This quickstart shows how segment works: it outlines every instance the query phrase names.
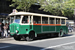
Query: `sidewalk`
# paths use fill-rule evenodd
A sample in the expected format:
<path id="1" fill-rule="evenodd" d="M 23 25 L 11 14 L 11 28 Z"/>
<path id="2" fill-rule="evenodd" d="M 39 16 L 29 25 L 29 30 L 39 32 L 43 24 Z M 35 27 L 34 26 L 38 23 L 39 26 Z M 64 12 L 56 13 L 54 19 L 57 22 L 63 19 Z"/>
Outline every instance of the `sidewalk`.
<path id="1" fill-rule="evenodd" d="M 9 34 L 8 37 L 5 37 L 1 36 L 0 39 L 8 38 L 12 38 L 11 37 Z"/>
<path id="2" fill-rule="evenodd" d="M 4 41 L 13 40 L 13 37 L 9 37 L 11 38 L 0 38 L 0 41 Z"/>

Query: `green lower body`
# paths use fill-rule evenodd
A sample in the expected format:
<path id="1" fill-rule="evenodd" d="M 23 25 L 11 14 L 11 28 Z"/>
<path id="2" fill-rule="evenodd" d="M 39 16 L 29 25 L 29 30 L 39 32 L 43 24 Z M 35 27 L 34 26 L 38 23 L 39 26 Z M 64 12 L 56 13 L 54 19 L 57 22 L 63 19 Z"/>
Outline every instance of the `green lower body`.
<path id="1" fill-rule="evenodd" d="M 40 34 L 41 32 L 41 34 L 46 33 L 59 33 L 61 29 L 62 29 L 65 34 L 68 33 L 68 28 L 65 26 L 41 26 L 35 25 L 34 24 L 33 29 L 36 33 L 36 34 Z"/>
<path id="2" fill-rule="evenodd" d="M 57 32 L 59 36 L 62 36 L 63 34 L 67 34 L 68 33 L 68 28 L 66 26 L 45 26 L 46 25 L 42 26 L 42 25 L 21 25 L 19 26 L 19 29 L 17 29 L 17 27 L 16 28 L 15 27 L 11 27 L 10 31 L 11 31 L 10 33 L 11 33 L 11 35 L 14 37 L 15 40 L 20 40 L 22 37 L 25 37 L 26 39 L 29 39 L 30 38 L 33 39 L 34 37 L 37 37 L 37 35 L 41 35 L 42 34 L 42 35 L 52 34 L 52 35 L 56 35 Z M 18 32 L 15 31 L 18 30 Z M 29 38 L 28 37 L 29 37 Z"/>
<path id="3" fill-rule="evenodd" d="M 37 34 L 50 33 L 59 33 L 61 29 L 62 29 L 65 34 L 68 33 L 68 28 L 65 26 L 48 26 L 36 25 L 20 25 L 18 31 L 20 32 L 16 33 L 16 28 L 14 29 L 15 28 L 11 29 L 13 28 L 10 29 L 11 33 L 10 31 L 11 35 L 17 34 L 21 35 L 19 34 L 29 34 L 30 31 L 34 31 L 36 35 Z M 14 30 L 14 31 L 13 32 L 13 30 Z"/>

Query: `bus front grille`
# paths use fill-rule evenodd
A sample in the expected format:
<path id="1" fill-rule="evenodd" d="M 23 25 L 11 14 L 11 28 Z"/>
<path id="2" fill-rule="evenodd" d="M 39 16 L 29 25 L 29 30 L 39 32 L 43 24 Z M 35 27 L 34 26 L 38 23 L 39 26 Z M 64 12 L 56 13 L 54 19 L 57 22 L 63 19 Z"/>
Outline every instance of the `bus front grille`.
<path id="1" fill-rule="evenodd" d="M 11 27 L 11 32 L 14 32 L 15 30 L 15 28 L 13 24 Z"/>

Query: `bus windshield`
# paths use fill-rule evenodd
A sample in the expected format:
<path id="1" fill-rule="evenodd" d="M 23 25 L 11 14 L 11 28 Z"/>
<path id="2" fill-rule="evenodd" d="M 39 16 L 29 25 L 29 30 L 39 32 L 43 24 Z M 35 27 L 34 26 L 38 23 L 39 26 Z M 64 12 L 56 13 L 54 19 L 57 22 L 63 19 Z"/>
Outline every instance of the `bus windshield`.
<path id="1" fill-rule="evenodd" d="M 15 16 L 14 24 L 15 23 L 20 23 L 20 19 L 21 17 L 22 16 L 19 15 Z"/>

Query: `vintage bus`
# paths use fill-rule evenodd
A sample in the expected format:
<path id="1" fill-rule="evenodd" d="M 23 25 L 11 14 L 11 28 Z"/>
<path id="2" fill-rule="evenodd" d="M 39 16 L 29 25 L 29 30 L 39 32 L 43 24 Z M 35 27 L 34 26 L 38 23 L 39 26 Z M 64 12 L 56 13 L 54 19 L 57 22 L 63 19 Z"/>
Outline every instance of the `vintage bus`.
<path id="1" fill-rule="evenodd" d="M 10 33 L 14 38 L 16 40 L 21 40 L 21 38 L 25 38 L 27 41 L 32 40 L 36 37 L 38 37 L 40 35 L 50 35 L 50 36 L 54 35 L 63 36 L 63 35 L 68 33 L 68 29 L 66 25 L 66 19 L 68 18 L 64 17 L 49 15 L 41 14 L 26 12 L 15 12 L 17 13 L 13 13 L 9 14 L 11 24 L 10 25 Z"/>

